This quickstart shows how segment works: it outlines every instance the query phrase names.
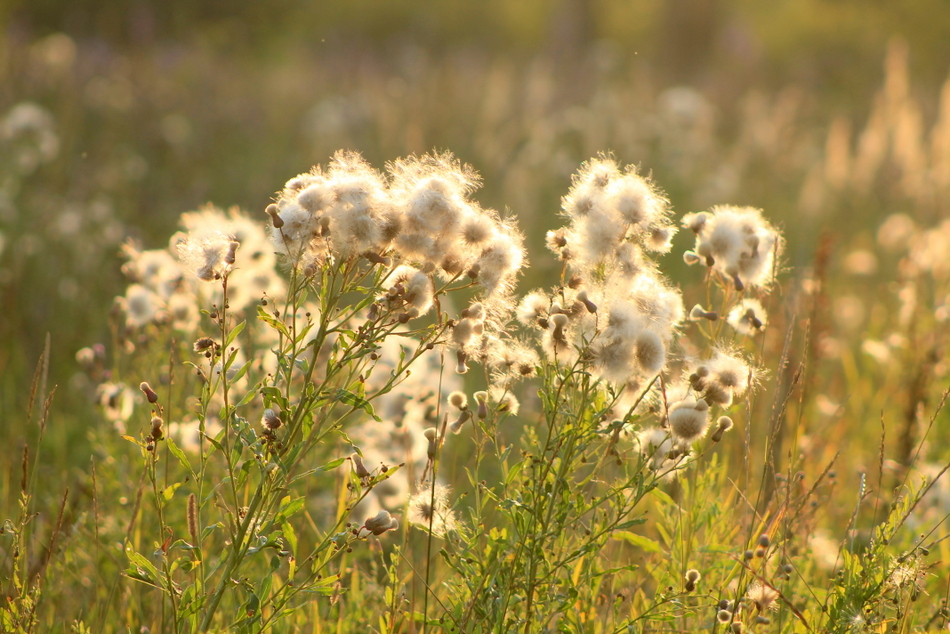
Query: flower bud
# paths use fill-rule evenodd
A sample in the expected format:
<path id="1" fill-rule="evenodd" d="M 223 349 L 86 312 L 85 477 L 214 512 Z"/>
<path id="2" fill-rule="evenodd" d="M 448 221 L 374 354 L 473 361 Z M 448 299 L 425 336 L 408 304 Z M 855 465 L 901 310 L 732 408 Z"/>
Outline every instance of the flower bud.
<path id="1" fill-rule="evenodd" d="M 143 382 L 139 385 L 140 389 L 145 395 L 147 399 L 150 404 L 155 404 L 159 398 L 157 394 L 151 387 L 147 382 Z"/>
<path id="2" fill-rule="evenodd" d="M 374 535 L 380 535 L 388 531 L 397 529 L 399 525 L 398 521 L 386 510 L 381 510 L 375 517 L 365 520 L 364 524 L 364 528 L 369 531 Z"/>
<path id="3" fill-rule="evenodd" d="M 353 453 L 350 457 L 353 464 L 354 472 L 361 479 L 367 478 L 371 476 L 371 472 L 366 468 L 362 458 L 359 454 Z"/>
<path id="4" fill-rule="evenodd" d="M 272 431 L 281 427 L 283 423 L 278 414 L 274 409 L 268 408 L 264 410 L 262 418 L 262 425 Z"/>
<path id="5" fill-rule="evenodd" d="M 284 225 L 284 220 L 280 217 L 279 213 L 279 209 L 277 205 L 272 203 L 265 208 L 265 212 L 270 216 L 274 228 L 279 229 Z"/>

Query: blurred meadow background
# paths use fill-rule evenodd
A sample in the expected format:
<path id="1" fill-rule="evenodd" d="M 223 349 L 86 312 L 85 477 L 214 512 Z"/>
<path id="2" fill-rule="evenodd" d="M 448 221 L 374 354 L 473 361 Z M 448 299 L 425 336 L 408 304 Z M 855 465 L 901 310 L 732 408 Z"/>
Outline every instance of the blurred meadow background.
<path id="1" fill-rule="evenodd" d="M 556 285 L 560 264 L 543 246 L 579 164 L 603 151 L 639 168 L 666 191 L 676 216 L 725 203 L 754 206 L 785 233 L 786 245 L 760 350 L 765 383 L 729 442 L 715 448 L 729 465 L 728 482 L 750 498 L 798 479 L 830 490 L 811 529 L 834 543 L 867 532 L 882 518 L 876 504 L 854 511 L 863 486 L 888 504 L 901 482 L 938 473 L 950 461 L 948 416 L 938 410 L 950 377 L 946 356 L 950 319 L 950 9 L 944 0 L 861 2 L 854 0 L 523 0 L 356 0 L 348 2 L 5 0 L 0 3 L 0 413 L 0 519 L 14 518 L 26 479 L 32 482 L 29 574 L 46 575 L 36 631 L 67 631 L 84 619 L 91 631 L 138 631 L 148 612 L 118 606 L 131 585 L 122 549 L 106 552 L 125 537 L 140 471 L 138 449 L 120 438 L 97 390 L 101 378 L 76 360 L 81 348 L 95 349 L 105 371 L 133 386 L 144 380 L 121 362 L 122 355 L 149 346 L 147 334 L 125 339 L 115 298 L 125 293 L 122 247 L 131 240 L 142 249 L 165 248 L 182 214 L 210 204 L 239 207 L 264 224 L 264 210 L 287 179 L 343 149 L 356 150 L 375 167 L 401 156 L 448 149 L 483 177 L 478 202 L 518 217 L 530 261 L 517 292 Z M 940 481 L 914 510 L 934 551 L 921 630 L 946 624 L 940 601 L 950 592 L 945 517 L 950 511 L 950 486 Z M 702 281 L 679 256 L 690 240 L 682 230 L 659 265 L 676 286 L 698 288 Z M 6 579 L 18 557 L 0 534 L 0 585 L 6 600 L 19 592 Z M 831 486 L 826 468 L 839 451 Z M 99 526 L 110 513 L 116 527 Z"/>

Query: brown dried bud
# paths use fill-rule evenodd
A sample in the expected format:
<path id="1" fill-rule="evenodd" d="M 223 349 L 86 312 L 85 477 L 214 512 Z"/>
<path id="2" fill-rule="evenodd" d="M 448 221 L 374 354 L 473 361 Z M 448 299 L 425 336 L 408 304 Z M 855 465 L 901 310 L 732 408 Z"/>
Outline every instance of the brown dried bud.
<path id="1" fill-rule="evenodd" d="M 155 404 L 159 399 L 158 395 L 151 387 L 147 382 L 143 382 L 139 385 L 140 389 L 145 395 L 147 399 L 150 404 Z"/>
<path id="2" fill-rule="evenodd" d="M 268 408 L 264 410 L 262 418 L 262 425 L 272 431 L 280 428 L 283 424 L 277 412 L 274 409 Z"/>
<path id="3" fill-rule="evenodd" d="M 277 205 L 271 202 L 265 209 L 265 213 L 267 213 L 271 218 L 274 228 L 279 229 L 284 225 L 284 220 L 280 217 L 279 213 L 279 209 Z"/>
<path id="4" fill-rule="evenodd" d="M 366 468 L 361 456 L 354 452 L 350 457 L 353 464 L 355 474 L 362 479 L 367 478 L 371 476 L 371 472 Z"/>
<path id="5" fill-rule="evenodd" d="M 380 535 L 388 531 L 397 529 L 399 525 L 398 521 L 386 510 L 381 510 L 375 517 L 367 519 L 364 523 L 364 528 L 369 531 L 374 535 Z"/>
<path id="6" fill-rule="evenodd" d="M 164 422 L 162 418 L 157 416 L 153 416 L 151 420 L 151 430 L 150 435 L 153 441 L 157 441 L 163 439 L 163 426 Z"/>
<path id="7" fill-rule="evenodd" d="M 206 351 L 215 346 L 215 341 L 210 337 L 202 337 L 195 341 L 194 346 L 194 352 L 201 352 Z"/>
<path id="8" fill-rule="evenodd" d="M 235 261 L 236 257 L 236 250 L 240 247 L 240 243 L 236 241 L 230 241 L 228 247 L 228 251 L 225 256 L 224 260 L 227 265 L 233 265 Z"/>

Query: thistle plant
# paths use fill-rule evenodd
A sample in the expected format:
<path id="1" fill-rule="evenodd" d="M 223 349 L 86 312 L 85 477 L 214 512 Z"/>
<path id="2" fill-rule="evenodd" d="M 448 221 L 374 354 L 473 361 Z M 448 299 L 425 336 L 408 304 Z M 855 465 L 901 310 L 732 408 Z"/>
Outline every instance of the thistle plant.
<path id="1" fill-rule="evenodd" d="M 791 469 L 752 499 L 729 484 L 728 456 L 747 453 L 755 420 L 754 394 L 764 380 L 763 337 L 772 324 L 767 310 L 784 246 L 782 236 L 755 208 L 720 206 L 675 220 L 667 197 L 651 179 L 603 154 L 582 165 L 562 201 L 563 226 L 546 232 L 554 273 L 547 286 L 517 295 L 517 278 L 527 259 L 515 222 L 473 201 L 479 177 L 447 153 L 399 159 L 380 174 L 353 152 L 338 152 L 328 164 L 288 180 L 256 224 L 239 212 L 208 208 L 185 215 L 167 250 L 144 251 L 130 243 L 124 250 L 130 285 L 113 312 L 114 347 L 124 351 L 108 369 L 101 349 L 84 349 L 77 357 L 100 382 L 99 399 L 118 432 L 139 448 L 138 487 L 125 536 L 126 577 L 144 585 L 135 614 L 166 631 L 283 631 L 335 622 L 340 631 L 369 627 L 384 631 L 528 632 L 551 631 L 625 632 L 659 628 L 743 630 L 779 623 L 785 632 L 839 626 L 850 607 L 912 596 L 924 565 L 917 549 L 895 559 L 881 541 L 899 540 L 908 512 L 879 526 L 870 554 L 887 575 L 821 595 L 796 580 L 803 535 L 816 533 L 814 502 L 834 487 L 830 466 L 807 491 Z M 695 241 L 681 256 L 699 273 L 691 300 L 663 274 L 661 259 L 682 227 Z M 736 428 L 745 429 L 745 447 L 724 452 Z M 858 579 L 862 564 L 849 551 L 843 568 Z M 894 509 L 911 510 L 923 496 L 914 490 Z"/>

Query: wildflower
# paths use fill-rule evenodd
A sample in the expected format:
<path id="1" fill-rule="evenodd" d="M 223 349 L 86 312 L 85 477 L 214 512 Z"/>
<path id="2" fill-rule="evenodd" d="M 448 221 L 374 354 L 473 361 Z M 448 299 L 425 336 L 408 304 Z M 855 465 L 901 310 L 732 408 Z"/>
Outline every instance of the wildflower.
<path id="1" fill-rule="evenodd" d="M 724 433 L 730 430 L 733 426 L 733 422 L 731 418 L 727 416 L 721 416 L 717 422 L 717 426 L 711 437 L 712 442 L 721 442 Z"/>
<path id="2" fill-rule="evenodd" d="M 489 393 L 491 400 L 496 403 L 495 408 L 497 412 L 508 414 L 512 416 L 517 416 L 520 406 L 518 399 L 509 391 L 500 387 L 494 387 Z"/>
<path id="3" fill-rule="evenodd" d="M 482 391 L 474 392 L 474 398 L 476 399 L 477 407 L 477 415 L 479 419 L 484 420 L 488 415 L 487 403 L 488 399 L 488 392 Z"/>
<path id="4" fill-rule="evenodd" d="M 164 422 L 162 418 L 158 416 L 153 416 L 151 420 L 150 435 L 151 439 L 155 441 L 160 440 L 164 437 L 164 432 L 163 430 Z"/>
<path id="5" fill-rule="evenodd" d="M 666 361 L 666 353 L 665 348 L 661 339 L 653 330 L 644 329 L 635 336 L 636 358 L 641 368 L 647 371 L 648 374 L 654 375 L 660 372 L 664 366 Z"/>
<path id="6" fill-rule="evenodd" d="M 456 529 L 457 523 L 454 512 L 450 508 L 448 501 L 450 490 L 447 486 L 424 481 L 415 494 L 410 497 L 409 504 L 409 523 L 430 531 L 434 535 L 438 537 L 444 537 L 447 533 Z"/>
<path id="7" fill-rule="evenodd" d="M 577 293 L 577 301 L 581 302 L 585 307 L 588 312 L 593 314 L 597 312 L 597 305 L 589 299 L 588 294 L 586 290 L 582 290 Z"/>
<path id="8" fill-rule="evenodd" d="M 453 407 L 459 410 L 467 410 L 467 396 L 462 392 L 457 391 L 450 393 L 448 400 L 449 404 Z"/>
<path id="9" fill-rule="evenodd" d="M 131 328 L 136 328 L 160 321 L 163 317 L 165 304 L 161 297 L 143 285 L 137 284 L 130 284 L 124 297 L 119 300 L 121 306 L 126 314 L 126 325 Z"/>
<path id="10" fill-rule="evenodd" d="M 560 260 L 570 260 L 571 252 L 568 246 L 565 228 L 557 230 L 551 230 L 546 233 L 546 245 L 549 250 L 558 255 Z"/>
<path id="11" fill-rule="evenodd" d="M 212 281 L 218 279 L 231 269 L 225 261 L 230 249 L 231 240 L 228 235 L 218 230 L 208 228 L 203 230 L 188 233 L 177 238 L 175 248 L 183 267 L 198 279 L 204 281 Z"/>
<path id="12" fill-rule="evenodd" d="M 134 391 L 123 383 L 107 383 L 100 384 L 97 388 L 97 399 L 107 419 L 112 422 L 119 433 L 126 433 L 125 424 L 132 415 L 135 402 Z"/>
<path id="13" fill-rule="evenodd" d="M 686 400 L 675 404 L 670 408 L 669 417 L 670 428 L 674 437 L 683 442 L 689 444 L 701 438 L 706 432 L 708 428 L 708 404 L 703 399 L 697 400 Z"/>
<path id="14" fill-rule="evenodd" d="M 374 535 L 378 536 L 388 531 L 398 529 L 399 523 L 387 510 L 380 510 L 376 516 L 365 520 L 363 527 L 365 529 Z"/>
<path id="15" fill-rule="evenodd" d="M 696 585 L 700 581 L 701 575 L 698 570 L 694 569 L 689 569 L 685 576 L 685 591 L 690 592 L 695 591 Z"/>
<path id="16" fill-rule="evenodd" d="M 157 394 L 151 387 L 147 382 L 142 382 L 139 387 L 141 391 L 145 394 L 147 401 L 151 404 L 155 404 L 159 398 Z"/>
<path id="17" fill-rule="evenodd" d="M 419 314 L 423 314 L 431 308 L 434 296 L 434 290 L 430 277 L 421 271 L 409 265 L 399 265 L 387 279 L 387 293 L 384 299 L 411 308 L 415 308 Z"/>
<path id="18" fill-rule="evenodd" d="M 285 225 L 284 221 L 279 214 L 279 207 L 275 204 L 271 203 L 265 208 L 265 212 L 270 216 L 272 222 L 272 226 L 276 229 L 280 229 Z"/>
<path id="19" fill-rule="evenodd" d="M 522 245 L 523 239 L 512 227 L 505 227 L 505 231 L 499 233 L 483 251 L 474 266 L 479 266 L 478 282 L 491 294 L 500 289 L 503 291 L 509 288 L 515 274 L 522 266 L 524 259 L 524 254 Z"/>
<path id="20" fill-rule="evenodd" d="M 210 337 L 201 337 L 194 342 L 193 348 L 195 352 L 204 352 L 216 347 L 217 345 L 215 341 Z"/>
<path id="21" fill-rule="evenodd" d="M 283 423 L 277 412 L 273 408 L 268 408 L 264 410 L 262 418 L 262 424 L 267 430 L 274 431 L 281 427 Z"/>
<path id="22" fill-rule="evenodd" d="M 676 472 L 683 466 L 683 459 L 689 451 L 675 441 L 669 431 L 661 428 L 654 427 L 642 430 L 634 437 L 634 444 L 640 453 L 647 462 L 647 466 L 655 472 L 662 478 L 676 478 Z"/>
<path id="23" fill-rule="evenodd" d="M 368 479 L 371 475 L 371 473 L 366 467 L 361 456 L 357 453 L 353 453 L 350 457 L 353 465 L 353 470 L 356 476 L 362 480 Z"/>
<path id="24" fill-rule="evenodd" d="M 183 289 L 172 294 L 167 302 L 167 312 L 173 328 L 178 331 L 186 333 L 193 333 L 198 327 L 200 319 L 200 314 L 198 304 L 194 295 L 188 291 Z"/>
<path id="25" fill-rule="evenodd" d="M 502 373 L 505 378 L 512 379 L 526 378 L 534 375 L 539 361 L 537 353 L 532 349 L 519 342 L 504 341 L 503 345 L 493 346 L 490 351 L 488 361 L 491 366 Z"/>
<path id="26" fill-rule="evenodd" d="M 710 321 L 714 321 L 718 320 L 719 314 L 713 311 L 708 311 L 697 303 L 690 311 L 689 316 L 690 321 L 699 321 L 703 319 Z"/>
<path id="27" fill-rule="evenodd" d="M 764 329 L 767 323 L 767 318 L 766 313 L 760 302 L 752 298 L 743 298 L 729 313 L 727 317 L 727 322 L 738 332 L 743 335 L 749 335 Z"/>
<path id="28" fill-rule="evenodd" d="M 517 309 L 516 313 L 518 321 L 525 325 L 536 326 L 540 325 L 539 320 L 547 317 L 549 313 L 550 301 L 546 295 L 538 291 L 535 291 L 525 296 L 521 301 Z M 545 323 L 541 328 L 546 328 L 547 324 Z"/>
<path id="29" fill-rule="evenodd" d="M 706 265 L 715 269 L 733 282 L 737 290 L 743 290 L 746 284 L 767 288 L 772 281 L 775 258 L 781 252 L 782 242 L 780 234 L 763 219 L 759 210 L 748 207 L 716 206 L 709 213 L 689 214 L 683 218 L 683 225 L 696 233 L 695 255 L 705 260 Z M 686 259 L 689 264 L 692 257 Z"/>
<path id="30" fill-rule="evenodd" d="M 430 460 L 434 459 L 438 448 L 438 430 L 435 428 L 426 428 L 423 433 L 424 436 L 428 442 L 427 455 Z"/>
<path id="31" fill-rule="evenodd" d="M 775 610 L 778 608 L 776 601 L 779 595 L 778 591 L 770 586 L 759 581 L 755 581 L 749 586 L 746 596 L 756 607 L 759 612 L 764 612 L 768 610 Z"/>
<path id="32" fill-rule="evenodd" d="M 707 365 L 710 372 L 709 385 L 716 385 L 720 386 L 734 396 L 741 397 L 755 378 L 755 374 L 741 357 L 728 351 L 719 350 Z"/>

